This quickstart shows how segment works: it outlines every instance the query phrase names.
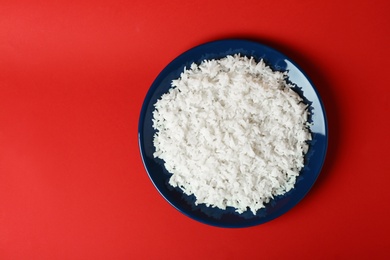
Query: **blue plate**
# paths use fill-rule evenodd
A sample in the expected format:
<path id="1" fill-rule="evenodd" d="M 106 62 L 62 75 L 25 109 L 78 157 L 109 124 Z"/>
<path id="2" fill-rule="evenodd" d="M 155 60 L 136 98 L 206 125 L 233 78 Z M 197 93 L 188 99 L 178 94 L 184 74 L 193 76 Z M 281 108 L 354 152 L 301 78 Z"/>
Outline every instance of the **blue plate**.
<path id="1" fill-rule="evenodd" d="M 318 93 L 308 78 L 296 64 L 283 54 L 272 48 L 256 42 L 232 39 L 211 42 L 195 47 L 180 55 L 165 67 L 152 84 L 145 98 L 142 108 L 139 121 L 139 146 L 144 165 L 149 176 L 154 185 L 160 193 L 171 205 L 184 214 L 193 219 L 213 226 L 234 228 L 258 225 L 277 218 L 291 209 L 304 197 L 314 184 L 321 170 L 326 154 L 328 138 L 327 122 L 323 105 Z M 296 90 L 310 106 L 311 115 L 309 120 L 311 124 L 312 139 L 309 150 L 305 157 L 305 165 L 297 179 L 294 189 L 282 196 L 276 197 L 255 215 L 248 210 L 242 214 L 236 213 L 232 207 L 225 210 L 204 206 L 203 204 L 195 206 L 195 197 L 186 195 L 180 190 L 172 187 L 167 183 L 171 175 L 165 169 L 162 160 L 152 157 L 155 150 L 153 143 L 153 136 L 155 131 L 152 127 L 152 112 L 156 101 L 170 89 L 172 80 L 178 78 L 185 67 L 189 67 L 193 62 L 198 63 L 206 59 L 219 59 L 231 54 L 239 54 L 254 57 L 258 60 L 263 59 L 273 70 L 287 71 L 289 80 L 294 84 Z"/>

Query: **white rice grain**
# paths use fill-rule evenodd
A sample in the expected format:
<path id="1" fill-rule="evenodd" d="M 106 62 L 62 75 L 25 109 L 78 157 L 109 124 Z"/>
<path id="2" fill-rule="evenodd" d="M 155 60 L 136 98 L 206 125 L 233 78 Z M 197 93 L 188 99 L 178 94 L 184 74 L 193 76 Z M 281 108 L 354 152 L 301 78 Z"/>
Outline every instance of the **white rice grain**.
<path id="1" fill-rule="evenodd" d="M 172 175 L 169 180 L 170 185 L 181 188 L 186 195 L 196 195 L 196 204 L 203 203 L 208 206 L 224 209 L 228 206 L 234 207 L 238 213 L 242 213 L 249 209 L 254 214 L 275 196 L 284 194 L 294 188 L 297 177 L 304 164 L 304 156 L 308 149 L 307 141 L 311 139 L 307 122 L 308 110 L 302 99 L 287 82 L 285 73 L 274 71 L 261 60 L 258 63 L 252 58 L 235 55 L 216 60 L 205 60 L 200 65 L 192 64 L 190 68 L 183 71 L 178 79 L 172 81 L 172 88 L 156 102 L 153 114 L 153 128 L 157 130 L 153 141 L 156 149 L 154 156 L 164 160 L 165 167 Z"/>

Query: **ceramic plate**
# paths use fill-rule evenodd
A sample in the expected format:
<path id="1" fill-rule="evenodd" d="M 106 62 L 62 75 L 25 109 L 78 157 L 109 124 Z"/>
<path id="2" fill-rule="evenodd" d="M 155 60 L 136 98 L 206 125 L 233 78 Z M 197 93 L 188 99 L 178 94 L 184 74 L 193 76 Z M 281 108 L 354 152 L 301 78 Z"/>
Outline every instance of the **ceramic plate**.
<path id="1" fill-rule="evenodd" d="M 282 215 L 295 206 L 308 192 L 315 182 L 321 170 L 326 154 L 328 137 L 326 116 L 322 102 L 314 86 L 302 70 L 288 57 L 271 47 L 253 41 L 231 39 L 209 42 L 193 48 L 180 55 L 165 67 L 152 84 L 146 96 L 141 110 L 139 122 L 139 146 L 145 168 L 152 182 L 161 195 L 175 208 L 192 219 L 207 224 L 220 227 L 248 227 L 265 223 Z M 195 205 L 195 197 L 185 195 L 181 190 L 173 188 L 168 184 L 170 175 L 164 167 L 162 160 L 152 157 L 155 150 L 153 143 L 153 136 L 155 131 L 152 127 L 152 114 L 155 102 L 170 89 L 172 80 L 178 78 L 185 67 L 189 67 L 193 62 L 198 63 L 206 59 L 218 59 L 233 54 L 239 54 L 247 56 L 252 56 L 257 60 L 263 59 L 273 70 L 287 71 L 289 81 L 294 85 L 296 90 L 310 106 L 311 115 L 310 117 L 312 137 L 309 150 L 305 157 L 305 165 L 297 179 L 294 189 L 283 195 L 276 197 L 255 215 L 248 210 L 242 214 L 237 214 L 233 208 L 223 210 L 202 205 Z"/>

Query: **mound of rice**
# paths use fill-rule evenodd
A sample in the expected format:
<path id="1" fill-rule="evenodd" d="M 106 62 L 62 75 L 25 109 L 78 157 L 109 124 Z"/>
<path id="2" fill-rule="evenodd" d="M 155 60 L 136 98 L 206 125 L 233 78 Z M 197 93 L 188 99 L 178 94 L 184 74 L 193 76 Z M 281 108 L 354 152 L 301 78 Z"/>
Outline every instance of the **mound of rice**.
<path id="1" fill-rule="evenodd" d="M 308 149 L 307 141 L 311 139 L 307 121 L 308 117 L 308 110 L 302 99 L 286 81 L 286 73 L 274 71 L 261 60 L 257 63 L 254 58 L 233 55 L 218 60 L 204 60 L 200 65 L 193 63 L 189 69 L 185 68 L 178 79 L 172 81 L 172 88 L 156 102 L 153 114 L 153 128 L 157 130 L 153 140 L 156 151 L 153 155 L 163 160 L 165 167 L 172 175 L 169 180 L 170 185 L 180 188 L 187 195 L 195 194 L 196 204 L 203 203 L 209 206 L 224 209 L 228 206 L 234 207 L 239 214 L 250 209 L 254 214 L 275 196 L 284 194 L 293 188 L 300 171 L 304 165 L 304 156 Z"/>

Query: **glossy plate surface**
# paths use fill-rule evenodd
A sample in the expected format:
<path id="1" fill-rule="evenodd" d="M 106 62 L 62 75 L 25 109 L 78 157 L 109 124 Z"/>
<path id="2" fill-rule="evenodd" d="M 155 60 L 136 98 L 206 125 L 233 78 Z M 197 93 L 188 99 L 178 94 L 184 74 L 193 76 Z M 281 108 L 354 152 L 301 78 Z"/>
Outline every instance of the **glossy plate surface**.
<path id="1" fill-rule="evenodd" d="M 326 154 L 328 138 L 326 116 L 322 102 L 315 88 L 303 71 L 296 66 L 288 57 L 274 49 L 259 43 L 245 40 L 221 40 L 203 44 L 193 48 L 179 56 L 166 66 L 152 84 L 145 98 L 141 111 L 138 129 L 139 146 L 145 168 L 151 180 L 162 196 L 179 211 L 191 218 L 206 224 L 222 227 L 247 227 L 262 224 L 278 217 L 285 213 L 297 204 L 307 193 L 315 182 L 321 170 Z M 163 161 L 152 156 L 155 150 L 153 143 L 153 136 L 155 131 L 152 127 L 152 114 L 155 102 L 170 89 L 172 80 L 178 78 L 185 67 L 189 67 L 193 62 L 198 63 L 206 59 L 217 59 L 237 53 L 247 56 L 253 56 L 257 61 L 263 59 L 273 70 L 287 71 L 289 81 L 295 85 L 295 89 L 310 106 L 311 115 L 310 117 L 312 137 L 309 150 L 305 158 L 305 165 L 297 179 L 294 189 L 282 196 L 277 197 L 254 215 L 249 210 L 240 215 L 231 208 L 224 210 L 194 204 L 195 198 L 184 194 L 179 190 L 172 188 L 168 183 L 170 175 L 163 166 Z"/>

